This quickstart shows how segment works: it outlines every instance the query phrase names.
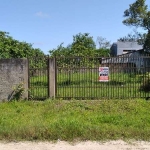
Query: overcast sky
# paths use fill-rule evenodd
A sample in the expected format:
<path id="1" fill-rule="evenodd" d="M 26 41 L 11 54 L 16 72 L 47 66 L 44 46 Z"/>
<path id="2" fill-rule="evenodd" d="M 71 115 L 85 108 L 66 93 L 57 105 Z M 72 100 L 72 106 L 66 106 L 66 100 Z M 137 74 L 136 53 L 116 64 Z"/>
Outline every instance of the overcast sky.
<path id="1" fill-rule="evenodd" d="M 46 55 L 50 49 L 57 48 L 58 45 L 64 42 L 64 47 L 71 43 L 73 39 L 73 35 L 80 33 L 90 33 L 96 43 L 98 35 L 105 38 L 112 43 L 117 41 L 117 39 L 128 34 L 132 32 L 133 28 L 126 26 L 122 24 L 124 10 L 129 8 L 129 4 L 132 4 L 136 0 L 0 0 L 0 30 L 3 31 L 9 32 L 12 37 L 20 41 L 25 41 L 32 44 L 36 48 L 40 48 Z M 150 5 L 150 0 L 147 0 L 146 3 Z"/>

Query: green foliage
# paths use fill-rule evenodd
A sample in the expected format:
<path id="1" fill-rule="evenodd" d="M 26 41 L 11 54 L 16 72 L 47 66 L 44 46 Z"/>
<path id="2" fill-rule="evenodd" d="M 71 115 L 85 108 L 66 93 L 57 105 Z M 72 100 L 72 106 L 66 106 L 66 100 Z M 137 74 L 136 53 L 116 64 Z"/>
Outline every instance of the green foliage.
<path id="1" fill-rule="evenodd" d="M 50 55 L 50 56 L 55 57 L 64 57 L 72 55 L 71 54 L 71 48 L 67 47 L 64 47 L 62 42 L 59 46 L 58 44 L 58 47 L 55 49 L 49 51 Z"/>
<path id="2" fill-rule="evenodd" d="M 72 44 L 66 47 L 63 47 L 63 43 L 60 44 L 57 48 L 58 49 L 54 49 L 49 51 L 51 56 L 60 57 L 70 57 L 74 56 L 85 57 L 93 56 L 94 54 L 94 50 L 96 49 L 95 42 L 94 42 L 92 37 L 90 37 L 88 33 L 85 33 L 83 34 L 80 33 L 78 34 L 74 36 L 73 35 L 73 40 Z"/>
<path id="3" fill-rule="evenodd" d="M 94 53 L 94 57 L 109 57 L 110 55 L 110 49 L 100 48 L 98 49 L 96 49 Z"/>
<path id="4" fill-rule="evenodd" d="M 51 56 L 54 57 L 77 57 L 75 56 L 80 57 L 99 57 L 104 56 L 102 57 L 109 56 L 109 50 L 108 48 L 110 44 L 107 40 L 101 37 L 102 38 L 98 40 L 99 44 L 101 43 L 101 48 L 100 46 L 97 50 L 96 47 L 94 40 L 93 42 L 93 37 L 89 36 L 90 35 L 87 33 L 82 34 L 80 33 L 74 36 L 73 37 L 73 43 L 66 47 L 63 46 L 63 43 L 62 43 L 55 49 L 49 51 Z"/>
<path id="5" fill-rule="evenodd" d="M 142 83 L 140 87 L 140 90 L 146 92 L 150 92 L 150 73 L 148 72 L 144 75 L 143 75 L 142 79 Z"/>
<path id="6" fill-rule="evenodd" d="M 143 48 L 148 51 L 150 51 L 150 44 L 149 46 L 150 40 L 150 10 L 149 12 L 148 7 L 145 3 L 145 0 L 137 0 L 132 4 L 130 4 L 129 9 L 125 10 L 124 13 L 124 17 L 126 18 L 123 22 L 123 24 L 130 26 L 142 27 L 143 28 L 148 31 L 148 34 L 143 35 L 142 42 L 144 38 L 144 42 L 141 43 L 144 44 Z M 140 39 L 139 39 L 140 41 L 142 40 Z"/>
<path id="7" fill-rule="evenodd" d="M 34 49 L 31 44 L 25 42 L 21 42 L 12 38 L 11 35 L 10 37 L 8 32 L 6 32 L 0 31 L 0 58 L 25 58 L 37 56 L 42 56 L 45 54 L 39 49 Z"/>
<path id="8" fill-rule="evenodd" d="M 0 140 L 11 140 L 15 141 L 26 140 L 46 140 L 50 141 L 59 139 L 64 141 L 83 140 L 81 141 L 90 140 L 98 141 L 101 140 L 114 140 L 121 139 L 125 140 L 129 139 L 142 140 L 150 140 L 150 111 L 150 107 L 149 102 L 142 100 L 123 100 L 125 101 L 118 100 L 106 101 L 108 100 L 100 101 L 74 101 L 48 100 L 43 102 L 26 101 L 18 102 L 14 101 L 9 103 L 2 103 L 0 106 Z"/>
<path id="9" fill-rule="evenodd" d="M 18 100 L 20 100 L 22 98 L 24 91 L 24 89 L 23 84 L 19 84 L 14 90 L 15 90 L 15 94 L 13 95 L 13 99 Z"/>
<path id="10" fill-rule="evenodd" d="M 39 53 L 35 53 L 31 56 L 27 58 L 29 58 L 29 64 L 30 76 L 36 75 L 39 70 L 46 69 L 48 65 L 48 58 L 50 58 L 42 53 L 38 52 Z"/>
<path id="11" fill-rule="evenodd" d="M 31 44 L 25 42 L 21 42 L 12 38 L 9 34 L 8 32 L 4 32 L 0 31 L 0 59 L 3 58 L 29 58 L 29 65 L 31 69 L 32 67 L 32 73 L 36 72 L 36 69 L 42 67 L 40 66 L 45 67 L 46 65 L 45 60 L 45 56 L 43 52 L 39 49 L 36 48 L 34 49 Z"/>
<path id="12" fill-rule="evenodd" d="M 126 17 L 126 19 L 122 22 L 126 25 L 129 25 L 130 27 L 130 25 L 138 27 L 143 27 L 145 29 L 150 30 L 150 26 L 149 22 L 150 12 L 148 11 L 148 7 L 145 3 L 145 0 L 137 0 L 132 4 L 130 4 L 129 9 L 125 10 L 124 13 L 124 17 Z"/>
<path id="13" fill-rule="evenodd" d="M 143 48 L 150 52 L 150 30 L 146 36 L 145 42 Z"/>
<path id="14" fill-rule="evenodd" d="M 85 33 L 83 34 L 80 33 L 78 34 L 74 36 L 73 36 L 72 51 L 72 56 L 79 56 L 86 57 L 90 57 L 94 56 L 94 51 L 96 48 L 95 42 L 94 42 L 92 37 L 90 37 L 88 33 Z"/>
<path id="15" fill-rule="evenodd" d="M 65 57 L 71 57 L 72 55 L 72 51 L 70 47 L 64 47 L 62 42 L 57 48 L 57 49 L 50 50 L 49 52 L 51 57 L 57 57 L 58 58 L 57 61 L 57 66 L 62 67 L 67 64 L 65 63 L 68 63 L 67 60 L 64 60 Z"/>
<path id="16" fill-rule="evenodd" d="M 92 66 L 95 62 L 94 57 L 108 57 L 110 52 L 109 49 L 106 48 L 108 46 L 109 42 L 104 39 L 101 40 L 103 46 L 105 45 L 106 47 L 102 47 L 98 49 L 96 49 L 96 47 L 95 43 L 93 39 L 94 38 L 90 36 L 89 33 L 83 33 L 85 34 L 80 33 L 74 36 L 73 37 L 73 43 L 66 47 L 63 46 L 63 43 L 62 43 L 55 49 L 49 51 L 51 56 L 57 58 L 57 66 L 60 67 L 67 67 L 67 68 L 75 66 Z M 85 59 L 88 58 L 90 59 Z M 73 59 L 70 59 L 71 58 Z"/>
<path id="17" fill-rule="evenodd" d="M 21 99 L 23 95 L 24 91 L 24 89 L 23 85 L 24 87 L 23 83 L 18 84 L 20 85 L 15 86 L 15 88 L 14 88 L 12 93 L 9 98 L 9 101 L 13 100 L 17 100 L 17 101 Z"/>

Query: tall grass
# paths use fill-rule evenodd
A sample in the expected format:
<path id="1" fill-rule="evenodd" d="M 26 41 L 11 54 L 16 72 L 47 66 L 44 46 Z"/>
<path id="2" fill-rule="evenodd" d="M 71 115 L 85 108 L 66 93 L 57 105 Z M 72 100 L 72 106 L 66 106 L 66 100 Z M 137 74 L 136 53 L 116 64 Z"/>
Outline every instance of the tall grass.
<path id="1" fill-rule="evenodd" d="M 70 140 L 68 141 L 77 140 L 104 140 L 111 139 L 109 140 L 124 139 L 146 140 L 150 140 L 150 104 L 148 101 L 142 100 L 127 100 L 123 101 L 117 100 L 108 101 L 110 100 L 96 101 L 71 101 L 51 100 L 47 100 L 43 102 L 27 101 L 17 102 L 15 101 L 7 103 L 0 103 L 0 140 L 59 140 Z"/>

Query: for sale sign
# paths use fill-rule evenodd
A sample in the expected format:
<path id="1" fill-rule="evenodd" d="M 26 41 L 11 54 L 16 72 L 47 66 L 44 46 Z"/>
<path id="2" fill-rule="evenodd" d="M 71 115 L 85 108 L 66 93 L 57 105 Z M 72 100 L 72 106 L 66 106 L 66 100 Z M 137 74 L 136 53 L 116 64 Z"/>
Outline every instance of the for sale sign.
<path id="1" fill-rule="evenodd" d="M 109 67 L 99 67 L 99 81 L 101 82 L 105 82 L 109 81 Z"/>

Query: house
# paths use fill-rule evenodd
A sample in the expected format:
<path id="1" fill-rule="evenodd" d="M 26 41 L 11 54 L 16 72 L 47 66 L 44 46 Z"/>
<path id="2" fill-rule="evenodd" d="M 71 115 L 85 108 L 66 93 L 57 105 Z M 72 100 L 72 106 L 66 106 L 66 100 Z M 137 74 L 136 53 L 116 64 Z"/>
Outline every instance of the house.
<path id="1" fill-rule="evenodd" d="M 138 42 L 132 41 L 134 42 L 130 42 L 126 41 L 128 42 L 124 41 L 126 42 L 122 41 L 118 41 L 115 43 L 113 43 L 110 49 L 110 54 L 111 56 L 115 56 L 124 54 L 135 51 L 139 50 L 143 48 L 143 46 L 138 44 Z"/>
<path id="2" fill-rule="evenodd" d="M 112 72 L 121 72 L 119 71 L 128 72 L 140 72 L 138 73 L 149 72 L 150 70 L 150 57 L 149 53 L 145 52 L 143 49 L 137 50 L 129 50 L 128 48 L 129 52 L 119 55 L 118 55 L 115 57 L 113 57 L 102 59 L 101 65 L 104 66 L 109 66 L 111 68 Z"/>

